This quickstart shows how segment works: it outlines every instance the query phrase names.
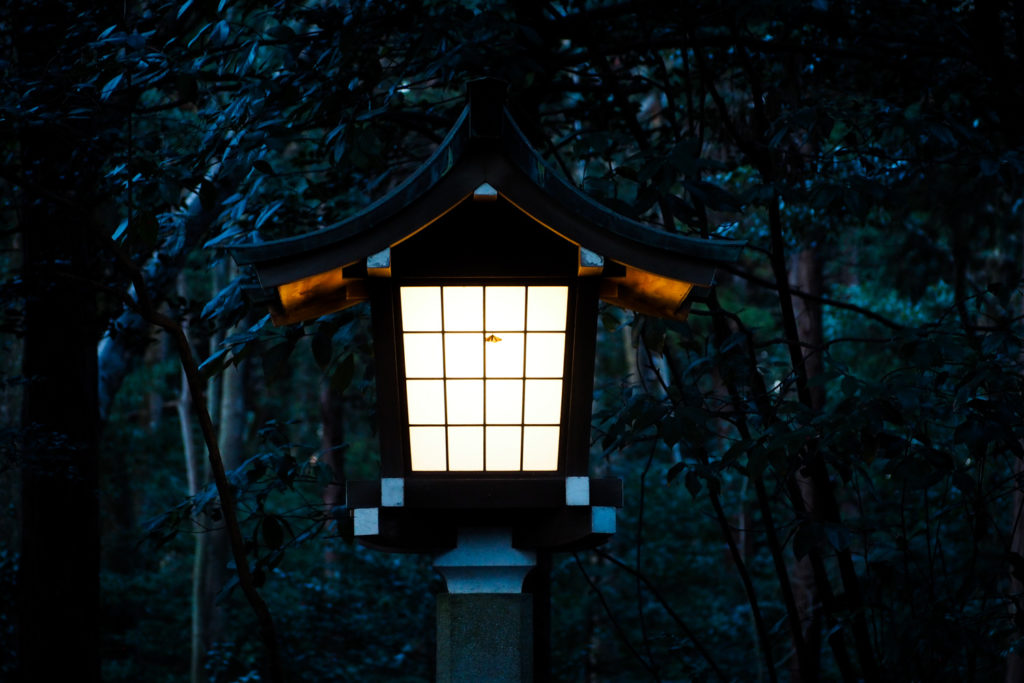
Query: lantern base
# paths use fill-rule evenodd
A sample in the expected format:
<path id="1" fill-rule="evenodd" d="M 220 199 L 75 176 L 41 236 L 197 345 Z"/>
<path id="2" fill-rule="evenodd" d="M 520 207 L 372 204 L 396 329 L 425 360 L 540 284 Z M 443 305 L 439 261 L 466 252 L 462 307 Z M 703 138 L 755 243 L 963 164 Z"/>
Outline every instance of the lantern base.
<path id="1" fill-rule="evenodd" d="M 458 546 L 437 556 L 433 567 L 444 577 L 449 594 L 437 595 L 437 681 L 493 682 L 522 683 L 533 679 L 533 597 L 522 593 L 524 578 L 536 564 L 536 553 L 514 548 L 510 529 L 469 527 L 458 529 Z"/>
<path id="2" fill-rule="evenodd" d="M 379 481 L 353 481 L 347 487 L 350 531 L 361 544 L 380 550 L 395 552 L 441 552 L 455 547 L 457 528 L 503 527 L 510 530 L 513 546 L 521 550 L 573 551 L 592 548 L 602 544 L 615 532 L 615 508 L 621 506 L 622 494 L 621 479 L 564 478 L 480 480 L 461 479 L 389 478 Z"/>

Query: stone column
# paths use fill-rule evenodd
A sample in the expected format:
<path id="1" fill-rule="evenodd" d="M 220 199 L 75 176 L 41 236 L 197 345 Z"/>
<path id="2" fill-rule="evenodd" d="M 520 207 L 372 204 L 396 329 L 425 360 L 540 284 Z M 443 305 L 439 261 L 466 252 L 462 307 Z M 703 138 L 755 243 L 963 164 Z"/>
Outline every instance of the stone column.
<path id="1" fill-rule="evenodd" d="M 533 680 L 532 598 L 521 592 L 525 576 L 536 564 L 535 554 L 512 548 L 510 529 L 465 528 L 459 530 L 457 548 L 437 556 L 433 565 L 445 579 L 449 592 L 437 597 L 437 682 L 442 683 L 527 683 Z"/>

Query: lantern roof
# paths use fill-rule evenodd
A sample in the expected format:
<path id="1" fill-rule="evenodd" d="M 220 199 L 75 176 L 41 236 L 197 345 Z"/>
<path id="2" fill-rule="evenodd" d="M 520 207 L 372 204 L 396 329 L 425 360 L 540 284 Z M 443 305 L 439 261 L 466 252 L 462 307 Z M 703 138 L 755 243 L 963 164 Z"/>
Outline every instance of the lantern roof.
<path id="1" fill-rule="evenodd" d="M 679 319 L 686 317 L 684 302 L 694 286 L 705 288 L 713 284 L 716 265 L 735 262 L 745 242 L 716 239 L 703 239 L 671 233 L 621 215 L 589 197 L 553 170 L 532 147 L 505 107 L 506 83 L 495 79 L 481 79 L 468 84 L 468 102 L 452 129 L 428 160 L 394 190 L 348 218 L 316 232 L 261 243 L 232 245 L 227 248 L 238 265 L 254 267 L 263 297 L 270 305 L 276 324 L 288 324 L 332 312 L 367 299 L 365 277 L 388 272 L 389 250 L 416 234 L 467 201 L 496 201 L 510 206 L 580 249 L 579 275 L 601 276 L 601 297 L 614 304 L 648 314 Z M 479 227 L 481 241 L 487 242 L 489 225 L 483 222 Z"/>

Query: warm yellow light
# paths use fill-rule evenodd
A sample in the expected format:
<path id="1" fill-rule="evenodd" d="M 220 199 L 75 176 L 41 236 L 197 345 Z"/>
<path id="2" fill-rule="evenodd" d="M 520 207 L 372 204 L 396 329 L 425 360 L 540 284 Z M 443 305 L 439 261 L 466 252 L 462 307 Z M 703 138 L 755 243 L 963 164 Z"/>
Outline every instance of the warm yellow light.
<path id="1" fill-rule="evenodd" d="M 446 331 L 483 331 L 483 287 L 453 287 L 447 286 L 443 288 L 444 318 L 444 327 Z"/>
<path id="2" fill-rule="evenodd" d="M 450 380 L 445 383 L 447 387 L 447 412 L 448 424 L 459 425 L 473 424 L 478 425 L 483 424 L 484 386 L 483 380 Z M 443 411 L 445 404 L 442 396 L 441 407 Z"/>
<path id="3" fill-rule="evenodd" d="M 402 287 L 400 291 L 402 320 L 402 329 L 406 332 L 418 331 L 441 332 L 441 300 L 439 287 Z"/>
<path id="4" fill-rule="evenodd" d="M 523 404 L 523 382 L 519 380 L 487 380 L 485 400 L 486 424 L 522 424 Z"/>
<path id="5" fill-rule="evenodd" d="M 526 352 L 526 377 L 547 377 L 554 378 L 563 376 L 564 362 L 564 349 L 565 337 L 564 333 L 527 333 Z"/>
<path id="6" fill-rule="evenodd" d="M 481 471 L 484 467 L 484 427 L 452 427 L 448 428 L 449 440 L 449 469 L 453 471 Z"/>
<path id="7" fill-rule="evenodd" d="M 427 471 L 557 471 L 564 381 L 568 288 L 564 286 L 500 286 L 401 287 L 400 293 L 412 470 Z"/>
<path id="8" fill-rule="evenodd" d="M 551 471 L 557 469 L 558 444 L 559 440 L 559 428 L 555 426 L 528 426 L 524 428 L 523 451 L 523 470 L 532 471 Z"/>
<path id="9" fill-rule="evenodd" d="M 556 286 L 532 286 L 528 288 L 527 307 L 527 331 L 564 331 L 566 323 L 568 289 L 566 287 Z"/>
<path id="10" fill-rule="evenodd" d="M 506 287 L 486 287 L 486 331 L 520 331 L 524 329 L 525 319 L 525 309 L 526 287 Z"/>
<path id="11" fill-rule="evenodd" d="M 408 380 L 407 385 L 407 395 L 409 422 L 416 425 L 445 425 L 445 405 L 444 398 L 445 384 L 443 380 Z"/>
<path id="12" fill-rule="evenodd" d="M 475 333 L 445 333 L 444 337 L 445 351 L 445 376 L 449 378 L 479 378 L 483 376 L 483 366 L 484 348 L 483 335 L 480 331 Z"/>
<path id="13" fill-rule="evenodd" d="M 404 335 L 405 367 L 407 378 L 440 378 L 444 377 L 442 346 L 442 335 L 438 333 L 408 333 Z"/>
<path id="14" fill-rule="evenodd" d="M 420 427 L 414 426 L 409 429 L 410 441 L 410 453 L 412 469 L 416 471 L 443 471 L 447 469 L 445 427 Z"/>
<path id="15" fill-rule="evenodd" d="M 535 380 L 527 379 L 525 383 L 525 393 L 523 422 L 526 424 L 555 425 L 559 424 L 561 412 L 562 392 L 562 380 Z"/>
<path id="16" fill-rule="evenodd" d="M 486 467 L 487 471 L 520 471 L 521 457 L 521 427 L 503 427 L 487 426 L 486 431 L 486 449 L 485 453 Z"/>
<path id="17" fill-rule="evenodd" d="M 287 325 L 347 308 L 359 302 L 368 300 L 369 295 L 363 278 L 349 276 L 341 266 L 330 270 L 278 285 L 276 289 L 281 304 L 280 309 L 272 306 L 271 315 L 275 325 Z"/>
<path id="18" fill-rule="evenodd" d="M 500 336 L 492 334 L 485 338 L 484 350 L 486 358 L 486 377 L 502 378 L 522 377 L 524 365 L 524 334 L 512 332 L 512 333 L 505 332 Z"/>

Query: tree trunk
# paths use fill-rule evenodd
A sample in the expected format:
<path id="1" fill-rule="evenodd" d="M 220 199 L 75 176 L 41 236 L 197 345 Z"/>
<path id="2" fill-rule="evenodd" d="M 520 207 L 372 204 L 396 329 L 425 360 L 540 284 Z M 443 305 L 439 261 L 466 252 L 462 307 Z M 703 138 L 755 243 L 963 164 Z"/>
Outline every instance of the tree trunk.
<path id="1" fill-rule="evenodd" d="M 344 448 L 345 433 L 344 418 L 344 402 L 342 394 L 335 389 L 329 379 L 325 378 L 321 381 L 319 399 L 321 418 L 321 437 L 320 460 L 331 468 L 332 474 L 331 480 L 325 487 L 322 494 L 324 509 L 329 519 L 332 512 L 336 507 L 344 505 L 346 498 L 345 485 L 346 487 Z M 326 578 L 339 579 L 341 574 L 338 566 L 339 559 L 332 545 L 326 544 L 324 554 L 324 571 Z"/>
<path id="2" fill-rule="evenodd" d="M 178 400 L 176 405 L 182 439 L 182 443 L 188 490 L 188 495 L 192 497 L 198 494 L 203 482 L 202 471 L 202 454 L 197 447 L 192 420 L 192 413 L 193 407 L 186 374 L 183 369 L 180 375 L 180 384 Z M 177 282 L 177 292 L 180 297 L 187 300 L 189 295 L 186 280 L 183 273 L 178 275 Z M 182 326 L 185 333 L 189 332 L 187 322 L 183 322 Z"/>
<path id="3" fill-rule="evenodd" d="M 794 682 L 816 681 L 819 677 L 822 620 L 821 601 L 815 579 L 811 556 L 807 556 L 793 561 L 790 572 L 795 601 L 800 617 L 800 630 L 809 655 L 802 664 L 794 657 L 791 661 L 791 674 Z M 808 380 L 821 374 L 823 370 L 822 358 L 823 340 L 821 307 L 796 297 L 793 301 L 800 339 L 803 345 L 803 359 Z M 803 249 L 794 259 L 794 284 L 797 289 L 819 297 L 822 295 L 822 262 L 815 247 Z M 817 509 L 815 487 L 809 478 L 797 471 L 796 487 L 800 494 L 806 514 L 813 519 Z M 812 409 L 818 411 L 823 407 L 825 398 L 824 388 L 819 385 L 809 387 Z M 811 670 L 800 670 L 808 666 Z"/>
<path id="4" fill-rule="evenodd" d="M 30 200 L 20 224 L 25 238 L 24 279 L 29 288 L 25 309 L 23 376 L 31 380 L 25 385 L 22 416 L 23 436 L 21 471 L 21 552 L 18 582 L 21 677 L 27 681 L 74 680 L 100 680 L 99 631 L 98 415 L 96 400 L 97 371 L 95 349 L 97 335 L 95 293 L 79 281 L 97 279 L 86 228 L 80 226 L 81 213 Z M 59 152 L 48 148 L 44 139 L 22 139 L 26 149 L 44 159 Z"/>
<path id="5" fill-rule="evenodd" d="M 21 102 L 24 112 L 39 112 L 34 118 L 22 120 L 16 136 L 21 163 L 18 229 L 23 241 L 24 327 L 21 477 L 21 542 L 17 594 L 18 605 L 20 678 L 25 681 L 100 681 L 98 438 L 96 343 L 101 330 L 95 285 L 102 280 L 93 236 L 99 229 L 95 210 L 102 199 L 101 150 L 94 140 L 106 122 L 91 100 L 81 98 L 71 67 L 94 34 L 81 25 L 81 14 L 90 9 L 65 2 L 11 9 L 14 70 L 7 81 L 25 89 Z M 94 9 L 90 19 L 106 26 L 117 20 Z M 64 110 L 79 107 L 88 112 L 71 123 L 64 116 Z"/>
<path id="6" fill-rule="evenodd" d="M 1015 481 L 1013 500 L 1013 519 L 1010 546 L 1010 552 L 1024 557 L 1024 483 L 1024 462 L 1017 458 L 1013 466 Z M 1010 643 L 1017 643 L 1024 635 L 1024 629 L 1019 628 L 1024 614 L 1024 601 L 1021 596 L 1024 592 L 1024 583 L 1015 575 L 1011 573 L 1009 592 L 1014 606 L 1012 615 L 1016 628 L 1011 632 Z M 1024 680 L 1024 655 L 1012 646 L 1007 656 L 1005 682 L 1010 683 L 1018 683 Z"/>
<path id="7" fill-rule="evenodd" d="M 203 596 L 201 603 L 201 621 L 205 631 L 203 639 L 204 653 L 224 637 L 227 623 L 227 604 L 216 604 L 217 597 L 229 579 L 228 561 L 231 557 L 227 533 L 222 523 L 218 522 L 214 529 L 202 535 L 205 545 L 204 557 Z M 222 373 L 220 387 L 220 416 L 218 441 L 225 469 L 230 472 L 243 462 L 246 427 L 245 374 L 245 361 L 239 364 L 226 367 Z M 233 328 L 229 334 L 239 331 Z"/>
<path id="8" fill-rule="evenodd" d="M 205 538 L 198 524 L 194 524 L 193 558 L 190 619 L 191 623 L 190 646 L 190 683 L 200 683 L 205 680 L 204 672 L 205 656 L 205 627 L 202 607 L 203 601 L 203 580 L 206 565 Z M 201 453 L 197 449 L 193 426 L 192 415 L 193 407 L 186 374 L 183 368 L 181 374 L 177 410 L 181 435 L 189 498 L 198 494 L 203 481 Z M 186 281 L 183 274 L 179 274 L 177 281 L 178 295 L 187 300 L 188 294 Z M 183 329 L 187 332 L 187 323 L 183 323 Z"/>
<path id="9" fill-rule="evenodd" d="M 207 530 L 197 536 L 193 568 L 193 593 L 192 674 L 195 681 L 203 680 L 206 655 L 210 648 L 224 638 L 228 619 L 227 604 L 217 604 L 217 598 L 230 577 L 228 566 L 231 554 L 227 532 L 221 520 L 214 520 L 206 516 Z M 230 472 L 243 462 L 247 420 L 245 382 L 247 361 L 234 365 L 229 365 L 209 383 L 210 406 L 218 429 L 218 443 L 225 469 Z M 214 269 L 214 291 L 220 288 L 230 275 L 222 266 Z M 212 336 L 210 352 L 214 352 L 222 334 Z M 202 483 L 208 484 L 211 474 L 207 471 Z M 228 331 L 228 336 L 239 331 L 237 327 Z"/>
<path id="10" fill-rule="evenodd" d="M 1020 557 L 1024 557 L 1024 461 L 1018 458 L 1013 462 L 1014 486 L 1010 546 L 1009 551 Z M 1010 643 L 1017 643 L 1024 637 L 1024 630 L 1020 626 L 1024 621 L 1024 583 L 1019 576 L 1011 572 L 1009 590 L 1013 605 L 1013 617 L 1016 627 L 1011 633 Z M 1024 680 L 1024 654 L 1011 647 L 1007 656 L 1005 682 L 1010 683 L 1017 683 Z M 1022 302 L 1020 312 L 1024 316 L 1024 302 Z"/>

